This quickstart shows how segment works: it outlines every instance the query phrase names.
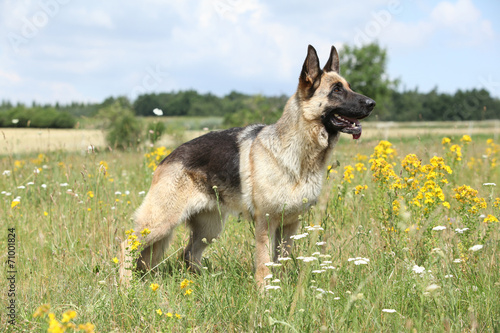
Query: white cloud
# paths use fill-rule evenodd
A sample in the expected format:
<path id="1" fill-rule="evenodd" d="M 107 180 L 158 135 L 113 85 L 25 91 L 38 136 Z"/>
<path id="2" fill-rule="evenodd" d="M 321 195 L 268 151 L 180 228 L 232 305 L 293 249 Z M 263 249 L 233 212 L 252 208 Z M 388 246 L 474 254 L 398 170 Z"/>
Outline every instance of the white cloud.
<path id="1" fill-rule="evenodd" d="M 107 13 L 102 10 L 89 10 L 85 8 L 80 8 L 73 11 L 70 15 L 72 16 L 73 22 L 83 26 L 96 27 L 110 29 L 114 28 L 114 23 L 113 25 L 112 18 Z"/>
<path id="2" fill-rule="evenodd" d="M 22 80 L 20 76 L 17 73 L 9 71 L 3 70 L 0 67 L 0 78 L 2 78 L 4 80 L 8 81 L 9 84 L 18 83 L 20 83 Z"/>
<path id="3" fill-rule="evenodd" d="M 414 48 L 422 47 L 438 36 L 445 41 L 440 43 L 455 47 L 466 47 L 482 45 L 489 43 L 495 38 L 495 34 L 491 22 L 484 18 L 480 10 L 473 4 L 471 0 L 459 0 L 455 2 L 443 1 L 438 3 L 428 14 L 428 16 L 416 22 L 404 22 L 395 20 L 385 29 L 381 33 L 382 40 L 388 44 Z M 398 19 L 396 14 L 393 19 Z"/>

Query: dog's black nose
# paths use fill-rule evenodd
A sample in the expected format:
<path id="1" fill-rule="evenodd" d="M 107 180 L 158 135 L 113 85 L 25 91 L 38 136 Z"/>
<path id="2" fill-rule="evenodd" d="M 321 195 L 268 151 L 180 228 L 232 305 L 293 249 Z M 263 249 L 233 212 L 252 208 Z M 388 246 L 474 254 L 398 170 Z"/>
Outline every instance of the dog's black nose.
<path id="1" fill-rule="evenodd" d="M 365 101 L 366 107 L 371 111 L 375 107 L 376 103 L 375 101 L 369 98 L 368 97 Z"/>

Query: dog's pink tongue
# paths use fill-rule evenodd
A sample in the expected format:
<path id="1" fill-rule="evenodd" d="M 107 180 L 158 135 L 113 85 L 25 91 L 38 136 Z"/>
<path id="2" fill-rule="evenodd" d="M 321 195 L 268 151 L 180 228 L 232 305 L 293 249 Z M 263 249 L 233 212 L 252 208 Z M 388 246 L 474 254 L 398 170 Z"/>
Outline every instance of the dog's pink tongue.
<path id="1" fill-rule="evenodd" d="M 356 140 L 360 138 L 361 136 L 361 132 L 357 134 L 352 134 L 354 140 L 355 139 Z"/>

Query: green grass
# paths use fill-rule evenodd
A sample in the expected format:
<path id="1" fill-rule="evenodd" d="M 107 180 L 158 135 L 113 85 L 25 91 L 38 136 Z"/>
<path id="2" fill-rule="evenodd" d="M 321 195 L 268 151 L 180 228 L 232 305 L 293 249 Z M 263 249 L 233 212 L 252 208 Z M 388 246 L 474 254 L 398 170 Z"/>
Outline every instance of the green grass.
<path id="1" fill-rule="evenodd" d="M 445 175 L 450 183 L 442 185 L 445 200 L 451 202 L 450 210 L 437 203 L 427 212 L 408 203 L 419 190 L 394 189 L 373 180 L 369 161 L 362 161 L 368 170 L 352 171 L 352 182 L 343 181 L 345 168 L 359 162 L 359 154 L 370 157 L 379 140 L 354 141 L 343 137 L 331 158 L 341 165 L 330 172 L 317 206 L 302 213 L 302 234 L 308 225 L 321 225 L 324 231 L 308 231 L 308 236 L 296 241 L 293 259 L 274 269 L 271 285 L 280 286 L 277 290 L 259 291 L 254 281 L 254 240 L 252 223 L 230 218 L 220 239 L 204 253 L 204 270 L 198 275 L 187 272 L 179 257 L 188 236 L 184 225 L 179 228 L 159 270 L 134 279 L 128 289 L 117 284 L 118 265 L 111 260 L 118 255 L 120 242 L 133 225 L 130 217 L 144 197 L 139 192 L 148 190 L 152 176 L 143 152 L 92 152 L 85 154 L 56 151 L 42 156 L 12 154 L 0 160 L 0 171 L 11 170 L 10 175 L 0 175 L 0 190 L 12 194 L 0 193 L 2 261 L 6 262 L 8 228 L 16 228 L 16 326 L 9 325 L 5 315 L 0 316 L 0 327 L 13 332 L 45 332 L 49 327 L 47 317 L 32 318 L 39 305 L 48 304 L 60 323 L 65 310 L 75 310 L 78 316 L 70 321 L 77 324 L 93 323 L 97 332 L 229 332 L 236 331 L 293 332 L 345 331 L 360 332 L 400 331 L 411 332 L 472 331 L 491 332 L 500 330 L 499 223 L 482 223 L 478 214 L 491 214 L 500 219 L 500 209 L 494 206 L 494 199 L 500 196 L 500 151 L 491 151 L 489 158 L 483 158 L 489 146 L 484 136 L 473 136 L 470 144 L 461 143 L 457 134 L 452 143 L 461 144 L 464 155 L 459 162 L 441 144 L 441 136 L 437 134 L 421 140 L 404 138 L 393 142 L 397 155 L 393 158 L 395 175 L 404 177 L 400 162 L 407 154 L 416 153 L 425 165 L 437 153 L 454 171 Z M 476 214 L 469 213 L 454 197 L 454 187 L 469 184 L 488 204 Z M 8 301 L 7 286 L 2 281 L 0 295 L 3 315 Z M 471 222 L 475 232 L 458 235 L 454 230 L 462 227 Z M 484 244 L 481 250 L 474 252 L 463 244 Z M 368 263 L 357 265 L 349 258 L 369 258 Z M 394 200 L 399 200 L 401 207 L 399 216 L 392 209 Z M 369 188 L 356 195 L 353 188 L 366 184 Z M 419 275 L 413 271 L 414 265 L 425 267 L 425 272 Z M 184 279 L 194 281 L 186 288 L 179 287 Z M 300 261 L 299 256 L 318 258 L 311 262 Z M 447 226 L 445 231 L 432 231 L 434 226 Z M 336 267 L 320 273 L 312 272 L 329 266 Z M 12 208 L 12 200 L 21 196 L 19 204 Z M 149 287 L 153 282 L 160 286 L 155 292 Z M 496 187 L 482 186 L 487 182 L 497 183 Z M 428 291 L 430 285 L 440 286 L 437 290 Z M 395 313 L 386 313 L 382 309 L 394 309 Z M 461 264 L 453 261 L 462 257 Z"/>

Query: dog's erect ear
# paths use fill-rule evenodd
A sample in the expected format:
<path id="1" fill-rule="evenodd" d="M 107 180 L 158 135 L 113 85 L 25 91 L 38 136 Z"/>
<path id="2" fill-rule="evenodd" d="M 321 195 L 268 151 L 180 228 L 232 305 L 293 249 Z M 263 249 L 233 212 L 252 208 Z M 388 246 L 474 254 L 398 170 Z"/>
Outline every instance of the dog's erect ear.
<path id="1" fill-rule="evenodd" d="M 315 49 L 309 44 L 307 56 L 304 62 L 300 78 L 303 82 L 312 85 L 315 81 L 321 74 L 321 70 L 319 64 L 319 60 Z"/>
<path id="2" fill-rule="evenodd" d="M 323 69 L 326 73 L 332 71 L 337 73 L 338 74 L 340 73 L 339 62 L 339 56 L 335 47 L 332 44 L 330 55 L 328 60 Z"/>

